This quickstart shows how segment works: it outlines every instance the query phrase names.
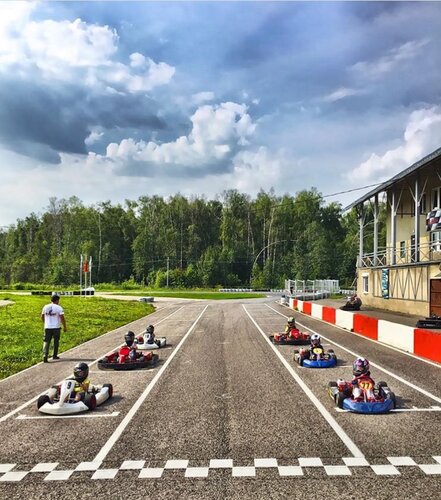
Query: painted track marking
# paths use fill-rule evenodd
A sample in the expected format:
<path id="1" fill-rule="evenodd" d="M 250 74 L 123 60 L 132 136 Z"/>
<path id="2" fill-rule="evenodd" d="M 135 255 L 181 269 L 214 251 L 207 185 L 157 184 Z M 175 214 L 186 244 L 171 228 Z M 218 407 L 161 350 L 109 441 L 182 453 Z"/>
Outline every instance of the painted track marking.
<path id="1" fill-rule="evenodd" d="M 412 383 L 375 363 L 370 361 L 370 365 L 376 368 L 406 385 L 435 401 L 441 404 L 441 398 L 440 398 L 420 387 Z M 322 338 L 357 358 L 362 356 L 350 350 L 338 343 L 324 336 L 320 333 L 313 329 L 299 322 L 297 322 L 301 327 L 305 328 L 311 332 L 318 334 Z M 276 313 L 286 318 L 289 317 L 274 309 L 266 304 L 268 307 Z M 364 339 L 366 337 L 358 336 Z M 378 343 L 382 346 L 384 344 Z M 329 326 L 335 326 L 334 324 Z"/>
<path id="2" fill-rule="evenodd" d="M 145 400 L 164 372 L 193 330 L 194 330 L 200 319 L 207 309 L 208 304 L 202 311 L 184 336 L 161 368 L 152 380 L 121 422 L 93 460 L 94 462 L 99 461 L 103 461 L 123 432 Z"/>
<path id="3" fill-rule="evenodd" d="M 9 418 L 36 401 L 37 401 L 40 395 L 47 393 L 45 391 L 37 395 L 33 398 L 29 400 L 0 418 L 0 423 L 7 420 Z M 162 319 L 155 324 L 159 324 L 172 316 L 185 307 L 183 306 L 178 309 L 169 315 Z M 89 364 L 89 368 L 98 362 L 97 361 L 110 351 L 106 351 L 106 353 L 102 355 L 90 363 Z M 93 339 L 81 345 L 81 346 L 98 339 L 102 337 L 102 336 Z M 56 385 L 61 384 L 65 379 L 63 378 L 62 380 L 55 384 Z M 122 344 L 117 344 L 119 345 L 114 348 L 116 349 Z M 109 334 L 115 332 L 113 331 L 107 333 Z"/>
<path id="4" fill-rule="evenodd" d="M 305 383 L 294 370 L 288 362 L 271 342 L 263 330 L 259 326 L 252 316 L 249 313 L 244 305 L 242 305 L 246 313 L 263 337 L 293 378 L 308 397 L 341 440 L 353 455 L 355 457 L 363 458 L 364 456 L 362 452 L 350 438 L 343 429 L 326 409 Z"/>

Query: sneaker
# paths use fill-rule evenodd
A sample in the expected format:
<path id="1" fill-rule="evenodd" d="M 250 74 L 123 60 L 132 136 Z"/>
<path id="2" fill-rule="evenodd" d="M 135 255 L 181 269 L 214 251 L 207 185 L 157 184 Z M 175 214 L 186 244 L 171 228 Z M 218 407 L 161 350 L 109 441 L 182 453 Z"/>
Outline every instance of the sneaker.
<path id="1" fill-rule="evenodd" d="M 58 360 L 61 358 L 57 356 L 53 356 L 52 359 L 54 360 Z"/>
<path id="2" fill-rule="evenodd" d="M 44 363 L 48 363 L 48 358 L 46 357 L 44 357 L 43 360 Z"/>

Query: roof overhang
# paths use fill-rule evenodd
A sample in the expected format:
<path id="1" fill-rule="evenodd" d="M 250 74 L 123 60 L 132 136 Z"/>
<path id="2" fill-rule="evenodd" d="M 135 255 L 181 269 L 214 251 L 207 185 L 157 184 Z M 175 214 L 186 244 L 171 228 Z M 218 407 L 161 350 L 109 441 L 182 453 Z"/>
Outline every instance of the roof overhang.
<path id="1" fill-rule="evenodd" d="M 394 184 L 415 173 L 417 170 L 426 166 L 431 162 L 441 157 L 441 148 L 437 149 L 428 155 L 407 168 L 387 181 L 386 181 L 364 195 L 346 207 L 342 212 L 345 212 L 356 206 L 361 204 L 378 194 L 385 191 Z"/>

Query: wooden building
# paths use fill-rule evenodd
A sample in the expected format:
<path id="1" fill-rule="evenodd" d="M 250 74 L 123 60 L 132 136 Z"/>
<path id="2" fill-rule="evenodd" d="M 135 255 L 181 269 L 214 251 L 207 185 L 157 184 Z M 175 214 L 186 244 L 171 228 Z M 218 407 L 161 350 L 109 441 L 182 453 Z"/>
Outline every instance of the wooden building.
<path id="1" fill-rule="evenodd" d="M 424 316 L 441 313 L 441 147 L 366 194 L 351 204 L 347 209 L 356 207 L 359 221 L 359 252 L 357 264 L 357 292 L 365 305 L 395 311 Z M 385 201 L 387 208 L 386 235 L 386 246 L 379 247 L 379 201 Z M 367 253 L 364 248 L 365 233 L 368 229 L 373 232 L 373 247 Z M 366 215 L 368 211 L 373 219 L 366 227 Z"/>

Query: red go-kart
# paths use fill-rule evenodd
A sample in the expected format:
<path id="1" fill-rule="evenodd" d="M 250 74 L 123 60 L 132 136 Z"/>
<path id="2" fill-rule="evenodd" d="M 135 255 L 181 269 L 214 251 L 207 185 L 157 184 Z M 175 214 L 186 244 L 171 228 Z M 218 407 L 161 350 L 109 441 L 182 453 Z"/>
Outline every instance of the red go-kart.
<path id="1" fill-rule="evenodd" d="M 288 333 L 284 332 L 285 333 L 276 333 L 270 336 L 270 340 L 274 343 L 280 345 L 299 345 L 308 344 L 310 341 L 310 335 L 302 332 L 296 328 L 292 328 Z"/>
<path id="2" fill-rule="evenodd" d="M 98 368 L 102 370 L 128 370 L 149 368 L 155 366 L 159 360 L 159 356 L 150 352 L 141 353 L 136 351 L 131 351 L 129 347 L 124 345 L 118 350 L 108 354 L 103 358 L 98 361 Z"/>

